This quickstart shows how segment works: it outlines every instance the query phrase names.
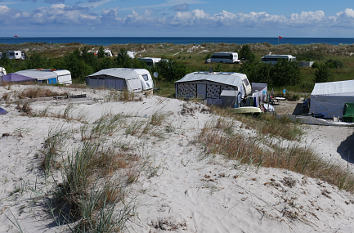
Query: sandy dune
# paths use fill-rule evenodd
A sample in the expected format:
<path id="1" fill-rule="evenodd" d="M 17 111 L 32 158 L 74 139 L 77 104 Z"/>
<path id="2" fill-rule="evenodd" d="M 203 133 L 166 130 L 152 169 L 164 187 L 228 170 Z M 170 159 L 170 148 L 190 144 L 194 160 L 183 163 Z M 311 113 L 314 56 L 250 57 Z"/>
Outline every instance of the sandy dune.
<path id="1" fill-rule="evenodd" d="M 67 226 L 56 226 L 42 201 L 53 187 L 53 179 L 45 177 L 39 166 L 41 159 L 38 154 L 49 132 L 62 126 L 74 132 L 73 140 L 80 135 L 79 128 L 85 122 L 91 124 L 105 114 L 124 114 L 130 124 L 140 121 L 145 121 L 156 112 L 167 115 L 161 126 L 155 126 L 153 133 L 140 137 L 133 135 L 125 135 L 124 130 L 115 133 L 112 138 L 127 143 L 144 158 L 148 166 L 141 170 L 137 181 L 128 187 L 130 201 L 135 205 L 135 214 L 128 223 L 125 232 L 251 232 L 354 232 L 354 196 L 324 182 L 281 169 L 259 168 L 240 164 L 236 161 L 227 160 L 218 155 L 205 155 L 202 146 L 195 142 L 196 137 L 205 124 L 218 117 L 205 111 L 206 107 L 202 105 L 154 96 L 135 102 L 104 102 L 105 97 L 110 91 L 47 87 L 57 91 L 63 91 L 77 94 L 86 93 L 89 97 L 85 100 L 71 100 L 70 117 L 81 120 L 67 120 L 50 117 L 34 117 L 24 116 L 15 109 L 16 104 L 1 104 L 9 113 L 0 117 L 0 232 L 18 232 L 19 227 L 14 226 L 18 223 L 23 232 L 68 232 Z M 352 165 L 343 160 L 337 150 L 339 144 L 353 133 L 353 128 L 316 127 L 308 127 L 300 144 L 311 146 L 318 154 L 350 169 Z M 62 113 L 68 106 L 69 100 L 55 100 L 43 99 L 30 103 L 33 112 L 39 112 L 47 109 L 49 115 Z M 5 87 L 0 87 L 0 97 L 5 93 L 13 94 L 31 86 L 12 86 L 10 90 Z M 240 128 L 240 124 L 236 122 L 234 128 L 246 136 L 256 134 L 251 130 Z M 76 145 L 67 143 L 65 150 L 69 152 Z"/>

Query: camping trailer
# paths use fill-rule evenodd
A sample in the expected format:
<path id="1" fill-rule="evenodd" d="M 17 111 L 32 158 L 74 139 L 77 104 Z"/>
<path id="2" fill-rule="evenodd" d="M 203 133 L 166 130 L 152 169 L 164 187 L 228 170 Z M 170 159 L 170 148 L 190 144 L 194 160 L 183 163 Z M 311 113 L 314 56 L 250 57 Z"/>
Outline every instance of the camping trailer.
<path id="1" fill-rule="evenodd" d="M 109 69 L 104 69 L 97 72 L 86 77 L 86 81 L 88 86 L 92 88 L 103 88 L 121 90 L 127 90 L 131 92 L 138 92 L 152 90 L 154 86 L 152 78 L 148 70 L 144 69 L 119 68 L 118 68 L 113 68 Z"/>
<path id="2" fill-rule="evenodd" d="M 279 55 L 273 54 L 270 54 L 263 56 L 261 59 L 262 62 L 265 63 L 274 65 L 275 64 L 279 61 L 284 60 L 289 62 L 293 62 L 296 61 L 296 57 L 295 57 L 291 55 Z"/>
<path id="3" fill-rule="evenodd" d="M 127 56 L 128 54 L 129 58 L 134 59 L 135 58 L 136 52 L 132 51 L 127 51 Z"/>
<path id="4" fill-rule="evenodd" d="M 9 59 L 24 60 L 25 58 L 25 53 L 21 51 L 9 51 L 6 53 L 6 57 Z"/>
<path id="5" fill-rule="evenodd" d="M 0 78 L 5 75 L 7 74 L 6 69 L 2 67 L 0 67 Z"/>
<path id="6" fill-rule="evenodd" d="M 162 60 L 161 58 L 147 57 L 141 57 L 143 58 L 139 58 L 137 59 L 145 63 L 149 66 L 154 66 L 154 65 Z"/>
<path id="7" fill-rule="evenodd" d="M 68 85 L 72 84 L 72 79 L 71 74 L 69 70 L 53 70 L 52 72 L 56 74 L 57 76 L 57 80 L 59 85 L 60 84 Z"/>
<path id="8" fill-rule="evenodd" d="M 206 63 L 227 63 L 231 64 L 235 63 L 239 63 L 240 61 L 238 58 L 238 53 L 234 52 L 217 52 L 213 54 L 212 55 L 209 59 L 207 59 Z"/>
<path id="9" fill-rule="evenodd" d="M 49 70 L 31 69 L 27 69 L 29 70 L 23 70 L 15 72 L 15 74 L 19 74 L 33 79 L 37 80 L 38 83 L 53 84 L 57 84 L 57 74 Z"/>
<path id="10" fill-rule="evenodd" d="M 67 85 L 72 84 L 71 74 L 70 71 L 66 70 L 36 69 L 27 69 L 29 70 L 24 70 L 16 72 L 16 74 L 21 74 L 21 75 L 35 79 L 40 83 L 53 84 L 62 84 Z"/>
<path id="11" fill-rule="evenodd" d="M 241 73 L 225 72 L 195 72 L 186 75 L 181 79 L 175 82 L 176 96 L 178 98 L 183 98 L 187 99 L 196 98 L 206 100 L 208 104 L 221 104 L 221 94 L 223 90 L 231 90 L 240 92 L 239 97 L 242 99 L 251 94 L 252 89 L 246 75 Z"/>
<path id="12" fill-rule="evenodd" d="M 339 117 L 343 117 L 344 107 L 346 103 L 354 103 L 354 80 L 349 80 L 345 81 L 331 82 L 320 83 L 316 83 L 313 90 L 311 94 L 310 113 L 326 118 Z"/>

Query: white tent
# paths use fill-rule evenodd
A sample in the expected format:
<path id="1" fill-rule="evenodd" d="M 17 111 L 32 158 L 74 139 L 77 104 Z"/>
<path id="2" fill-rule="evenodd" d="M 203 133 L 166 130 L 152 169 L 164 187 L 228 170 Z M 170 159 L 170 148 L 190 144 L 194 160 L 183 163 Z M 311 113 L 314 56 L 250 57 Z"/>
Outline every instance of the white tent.
<path id="1" fill-rule="evenodd" d="M 310 113 L 319 114 L 323 114 L 324 118 L 341 117 L 343 116 L 344 103 L 354 103 L 354 80 L 349 80 L 347 81 L 332 82 L 320 83 L 316 83 L 314 88 L 311 94 L 311 100 Z"/>

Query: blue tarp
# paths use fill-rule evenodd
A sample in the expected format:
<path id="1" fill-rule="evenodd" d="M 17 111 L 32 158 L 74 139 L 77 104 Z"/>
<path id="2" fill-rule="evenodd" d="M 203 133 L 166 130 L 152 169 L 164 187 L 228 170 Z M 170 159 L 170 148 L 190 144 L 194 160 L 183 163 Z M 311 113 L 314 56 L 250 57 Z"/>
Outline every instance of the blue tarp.
<path id="1" fill-rule="evenodd" d="M 0 107 L 0 115 L 4 115 L 7 114 L 7 111 Z"/>
<path id="2" fill-rule="evenodd" d="M 3 76 L 2 77 L 2 81 L 5 82 L 21 82 L 33 81 L 37 80 L 26 76 L 14 73 L 11 73 Z"/>

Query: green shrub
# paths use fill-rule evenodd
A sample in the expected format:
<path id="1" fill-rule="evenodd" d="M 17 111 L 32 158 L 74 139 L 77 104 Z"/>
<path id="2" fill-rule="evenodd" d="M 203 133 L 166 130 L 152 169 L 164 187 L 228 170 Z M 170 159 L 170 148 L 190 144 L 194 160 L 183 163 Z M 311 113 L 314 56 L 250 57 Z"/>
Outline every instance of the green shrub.
<path id="1" fill-rule="evenodd" d="M 255 56 L 252 52 L 248 44 L 242 46 L 239 52 L 239 57 L 240 59 L 244 59 L 249 62 L 253 62 L 255 60 Z"/>
<path id="2" fill-rule="evenodd" d="M 187 72 L 186 67 L 183 63 L 180 63 L 176 61 L 169 59 L 171 60 L 164 60 L 160 62 L 156 65 L 157 70 L 164 80 L 169 81 L 174 81 L 179 79 L 183 77 L 186 73 Z"/>
<path id="3" fill-rule="evenodd" d="M 325 63 L 328 68 L 332 68 L 336 69 L 343 68 L 343 63 L 341 61 L 333 59 L 330 59 L 325 62 Z"/>
<path id="4" fill-rule="evenodd" d="M 329 81 L 330 75 L 328 67 L 326 64 L 326 63 L 322 64 L 319 64 L 315 71 L 315 81 L 316 83 L 321 82 L 325 82 Z"/>

